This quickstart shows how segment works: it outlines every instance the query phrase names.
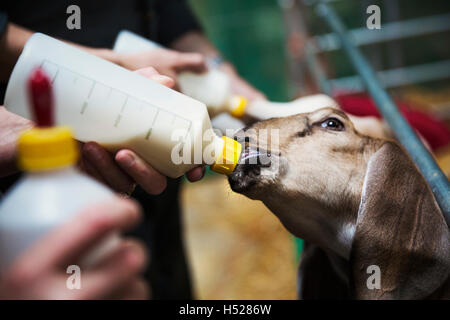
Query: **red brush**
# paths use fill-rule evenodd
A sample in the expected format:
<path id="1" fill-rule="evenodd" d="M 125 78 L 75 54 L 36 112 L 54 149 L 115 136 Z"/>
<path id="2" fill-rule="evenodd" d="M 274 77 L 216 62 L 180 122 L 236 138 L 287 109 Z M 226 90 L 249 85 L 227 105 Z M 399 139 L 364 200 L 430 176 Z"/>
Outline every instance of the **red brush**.
<path id="1" fill-rule="evenodd" d="M 28 81 L 28 88 L 30 95 L 30 101 L 31 107 L 35 122 L 38 127 L 46 127 L 53 126 L 54 122 L 54 110 L 53 103 L 52 86 L 49 78 L 41 68 L 36 68 L 32 73 Z"/>

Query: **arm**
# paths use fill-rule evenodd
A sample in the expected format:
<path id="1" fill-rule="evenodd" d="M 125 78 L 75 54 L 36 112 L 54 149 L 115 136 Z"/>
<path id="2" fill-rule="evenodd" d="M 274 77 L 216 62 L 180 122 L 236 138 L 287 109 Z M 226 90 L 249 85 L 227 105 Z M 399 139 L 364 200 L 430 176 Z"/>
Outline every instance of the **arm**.
<path id="1" fill-rule="evenodd" d="M 16 24 L 8 23 L 4 32 L 0 40 L 0 63 L 2 67 L 0 69 L 0 81 L 5 82 L 7 81 L 14 65 L 23 49 L 26 42 L 32 34 L 30 31 L 15 25 Z"/>
<path id="2" fill-rule="evenodd" d="M 197 53 L 182 53 L 167 49 L 158 49 L 148 52 L 133 54 L 119 54 L 109 49 L 99 48 L 92 48 L 66 41 L 65 42 L 94 55 L 122 66 L 130 70 L 135 70 L 151 66 L 157 69 L 161 73 L 175 79 L 177 72 L 187 70 L 197 72 L 202 72 L 206 70 L 205 60 L 203 56 Z M 27 41 L 32 36 L 33 32 L 27 29 L 12 23 L 8 23 L 5 31 L 0 40 L 0 64 L 3 68 L 0 68 L 0 82 L 6 82 L 9 76 Z"/>

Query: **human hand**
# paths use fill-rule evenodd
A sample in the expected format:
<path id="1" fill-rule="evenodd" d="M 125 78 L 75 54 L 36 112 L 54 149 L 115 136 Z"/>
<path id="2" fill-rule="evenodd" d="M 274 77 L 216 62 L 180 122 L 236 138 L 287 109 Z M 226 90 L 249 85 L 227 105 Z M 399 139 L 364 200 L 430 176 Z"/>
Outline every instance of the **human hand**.
<path id="1" fill-rule="evenodd" d="M 141 185 L 145 191 L 151 194 L 160 194 L 165 188 L 167 183 L 165 177 L 157 171 L 149 164 L 132 151 L 127 149 L 119 150 L 115 155 L 110 153 L 93 141 L 86 143 L 80 143 L 81 155 L 80 166 L 82 170 L 119 192 L 129 194 L 134 188 L 135 184 Z M 27 120 L 17 115 L 7 111 L 2 105 L 0 108 L 0 176 L 11 174 L 17 171 L 16 160 L 16 142 L 19 134 L 33 125 L 32 121 Z M 169 87 L 173 86 L 174 82 L 171 78 L 160 75 L 157 71 L 152 68 L 145 68 L 135 72 Z M 185 174 L 189 181 L 196 181 L 202 179 L 205 167 L 198 167 Z"/>
<path id="2" fill-rule="evenodd" d="M 203 55 L 198 53 L 185 53 L 163 48 L 158 48 L 148 51 L 130 54 L 118 54 L 117 60 L 120 65 L 126 68 L 134 71 L 135 70 L 152 66 L 160 73 L 176 80 L 177 74 L 183 71 L 189 71 L 198 73 L 205 72 L 207 68 L 205 59 Z"/>
<path id="3" fill-rule="evenodd" d="M 91 249 L 112 233 L 123 231 L 137 224 L 141 216 L 139 208 L 133 201 L 116 198 L 84 210 L 68 223 L 45 236 L 15 260 L 6 272 L 0 277 L 0 299 L 146 299 L 150 295 L 146 284 L 139 275 L 145 266 L 147 260 L 143 246 L 132 240 L 122 239 L 103 259 L 93 266 L 81 272 L 81 289 L 68 289 L 66 285 L 69 275 L 66 271 L 69 266 L 75 264 L 89 253 Z"/>
<path id="4" fill-rule="evenodd" d="M 0 177 L 11 174 L 17 171 L 17 149 L 16 147 L 19 134 L 32 126 L 34 124 L 29 120 L 28 120 L 8 111 L 4 106 L 0 106 Z"/>
<path id="5" fill-rule="evenodd" d="M 125 149 L 119 150 L 115 155 L 110 153 L 95 142 L 89 142 L 81 145 L 82 158 L 80 162 L 80 167 L 89 174 L 98 180 L 108 185 L 118 192 L 129 194 L 134 188 L 135 184 L 140 185 L 144 190 L 150 194 L 159 194 L 165 189 L 167 184 L 166 177 L 159 172 L 143 159 L 131 150 Z M 171 78 L 161 75 L 154 68 L 144 68 L 135 72 L 169 87 L 173 86 L 174 82 Z M 187 179 L 193 182 L 199 180 L 203 177 L 205 171 L 205 167 L 197 167 L 186 173 Z"/>
<path id="6" fill-rule="evenodd" d="M 89 142 L 81 145 L 82 157 L 80 163 L 80 167 L 87 173 L 99 181 L 109 186 L 120 193 L 129 194 L 134 190 L 135 184 L 140 185 L 147 193 L 156 195 L 164 191 L 167 185 L 167 180 L 165 176 L 160 173 L 134 152 L 128 149 L 119 150 L 115 155 L 109 152 L 95 142 Z M 194 182 L 202 179 L 205 172 L 205 167 L 201 166 L 193 169 L 186 173 L 186 177 L 189 181 Z"/>

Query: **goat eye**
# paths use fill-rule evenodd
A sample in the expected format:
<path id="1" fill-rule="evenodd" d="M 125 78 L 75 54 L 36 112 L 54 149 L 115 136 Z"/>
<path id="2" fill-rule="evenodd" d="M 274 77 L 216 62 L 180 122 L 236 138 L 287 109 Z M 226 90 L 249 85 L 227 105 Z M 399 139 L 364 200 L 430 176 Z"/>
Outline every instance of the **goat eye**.
<path id="1" fill-rule="evenodd" d="M 335 118 L 329 118 L 327 119 L 321 123 L 321 127 L 324 128 L 336 131 L 340 131 L 344 130 L 344 126 L 342 122 L 339 120 Z"/>

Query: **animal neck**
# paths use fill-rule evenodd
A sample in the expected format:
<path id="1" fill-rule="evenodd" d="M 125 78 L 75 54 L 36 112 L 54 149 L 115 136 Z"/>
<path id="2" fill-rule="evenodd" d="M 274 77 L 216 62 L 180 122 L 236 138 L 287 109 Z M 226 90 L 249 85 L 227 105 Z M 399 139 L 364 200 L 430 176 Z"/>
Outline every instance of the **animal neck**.
<path id="1" fill-rule="evenodd" d="M 333 252 L 345 259 L 349 258 L 356 222 L 357 212 L 360 199 L 355 196 L 346 196 L 341 201 L 339 207 L 324 203 L 315 199 L 307 197 L 303 195 L 299 195 L 294 200 L 290 199 L 286 199 L 274 201 L 265 201 L 266 206 L 280 218 L 280 220 L 291 233 L 307 241 L 315 244 L 327 251 Z"/>
<path id="2" fill-rule="evenodd" d="M 349 258 L 352 245 L 366 172 L 368 162 L 373 150 L 366 149 L 354 160 L 353 167 L 346 169 L 342 168 L 341 170 L 347 170 L 346 174 L 343 174 L 341 179 L 331 181 L 329 180 L 320 185 L 310 185 L 305 189 L 299 182 L 298 193 L 281 189 L 271 197 L 265 198 L 264 202 L 280 219 L 287 229 L 295 235 L 320 247 L 325 250 L 336 254 L 345 259 Z M 290 190 L 296 189 L 291 187 Z"/>
<path id="3" fill-rule="evenodd" d="M 275 192 L 267 191 L 263 201 L 269 209 L 277 215 L 288 230 L 295 235 L 318 246 L 327 251 L 332 252 L 345 259 L 349 259 L 351 249 L 357 221 L 358 214 L 368 163 L 371 157 L 382 144 L 383 140 L 367 138 L 361 140 L 361 144 L 358 148 L 359 152 L 353 157 L 351 165 L 334 167 L 331 176 L 341 177 L 337 179 L 330 179 L 319 182 L 312 180 L 310 184 L 305 184 L 302 179 L 295 184 L 285 188 L 281 187 Z M 299 190 L 294 192 L 291 190 Z"/>

